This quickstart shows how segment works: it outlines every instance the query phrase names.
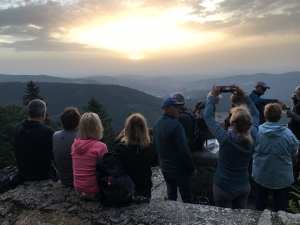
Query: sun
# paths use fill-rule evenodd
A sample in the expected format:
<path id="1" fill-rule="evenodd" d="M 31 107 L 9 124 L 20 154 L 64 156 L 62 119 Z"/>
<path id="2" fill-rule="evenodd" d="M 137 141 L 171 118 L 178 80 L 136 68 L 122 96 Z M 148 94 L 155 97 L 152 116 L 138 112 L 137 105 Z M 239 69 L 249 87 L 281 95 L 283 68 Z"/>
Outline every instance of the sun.
<path id="1" fill-rule="evenodd" d="M 138 60 L 142 59 L 142 56 L 138 55 L 130 55 L 130 58 L 133 60 Z"/>

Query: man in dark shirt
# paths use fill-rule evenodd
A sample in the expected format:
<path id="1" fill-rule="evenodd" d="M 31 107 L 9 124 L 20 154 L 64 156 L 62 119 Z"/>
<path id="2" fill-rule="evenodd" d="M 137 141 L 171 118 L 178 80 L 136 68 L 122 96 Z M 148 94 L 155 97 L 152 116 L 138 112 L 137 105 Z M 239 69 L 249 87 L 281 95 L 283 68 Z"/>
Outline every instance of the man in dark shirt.
<path id="1" fill-rule="evenodd" d="M 264 111 L 265 105 L 267 105 L 269 103 L 277 103 L 281 105 L 283 105 L 283 103 L 277 99 L 263 99 L 259 97 L 264 94 L 268 88 L 269 89 L 271 88 L 264 82 L 257 82 L 254 89 L 250 95 L 249 96 L 250 98 L 253 102 L 258 110 L 260 115 L 260 119 L 259 124 L 262 124 L 266 122 L 264 115 Z"/>
<path id="2" fill-rule="evenodd" d="M 179 110 L 180 108 L 179 116 L 175 119 L 180 122 L 184 130 L 188 140 L 188 145 L 191 151 L 195 150 L 194 149 L 194 138 L 195 124 L 195 120 L 194 116 L 193 111 L 185 106 L 185 98 L 181 92 L 176 92 L 171 95 L 171 97 L 176 99 L 179 102 L 183 103 L 183 105 L 179 105 Z"/>
<path id="3" fill-rule="evenodd" d="M 46 105 L 44 101 L 37 99 L 33 99 L 28 105 L 27 110 L 29 118 L 15 125 L 13 129 L 14 143 L 14 150 L 19 171 L 23 179 L 27 181 L 35 181 L 42 180 L 51 179 L 56 182 L 58 181 L 58 174 L 52 162 L 53 158 L 52 147 L 52 138 L 54 131 L 48 127 L 43 124 L 46 116 Z"/>
<path id="4" fill-rule="evenodd" d="M 184 203 L 193 203 L 192 187 L 191 176 L 195 176 L 197 172 L 194 165 L 185 132 L 181 124 L 175 120 L 179 114 L 179 105 L 184 105 L 173 98 L 169 97 L 162 104 L 163 116 L 159 119 L 158 119 L 154 126 L 154 142 L 157 148 L 159 156 L 161 169 L 167 186 L 167 200 L 177 201 L 177 188 L 178 188 Z"/>

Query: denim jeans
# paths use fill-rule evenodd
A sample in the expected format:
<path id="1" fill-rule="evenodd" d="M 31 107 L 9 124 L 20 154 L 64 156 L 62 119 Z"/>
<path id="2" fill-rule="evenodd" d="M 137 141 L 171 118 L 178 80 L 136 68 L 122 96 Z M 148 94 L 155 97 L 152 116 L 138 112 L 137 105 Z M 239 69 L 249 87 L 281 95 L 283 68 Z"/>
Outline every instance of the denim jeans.
<path id="1" fill-rule="evenodd" d="M 214 183 L 213 188 L 213 193 L 215 204 L 216 206 L 225 208 L 240 209 L 245 209 L 248 197 L 251 190 L 251 187 L 249 183 L 246 186 L 240 189 L 232 191 L 227 191 L 222 189 L 216 185 Z"/>
<path id="2" fill-rule="evenodd" d="M 164 172 L 162 171 L 166 183 L 167 189 L 167 200 L 171 200 L 176 201 L 177 199 L 177 188 L 179 188 L 179 191 L 183 202 L 186 203 L 193 203 L 192 186 L 192 182 L 190 176 L 187 171 L 174 173 Z"/>
<path id="3" fill-rule="evenodd" d="M 257 189 L 256 200 L 255 205 L 257 210 L 262 211 L 267 208 L 268 197 L 269 195 L 269 191 L 272 190 L 274 203 L 274 212 L 278 212 L 280 210 L 284 211 L 286 210 L 287 202 L 287 195 L 289 191 L 289 187 L 287 187 L 280 189 L 271 189 L 261 186 L 260 184 L 256 183 L 257 185 Z"/>

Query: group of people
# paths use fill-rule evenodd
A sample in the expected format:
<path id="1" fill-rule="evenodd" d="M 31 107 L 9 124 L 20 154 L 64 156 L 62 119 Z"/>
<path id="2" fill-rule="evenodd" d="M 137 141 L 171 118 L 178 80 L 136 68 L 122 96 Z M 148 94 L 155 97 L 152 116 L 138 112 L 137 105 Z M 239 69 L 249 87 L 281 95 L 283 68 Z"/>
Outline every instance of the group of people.
<path id="1" fill-rule="evenodd" d="M 96 164 L 108 151 L 106 144 L 100 141 L 104 132 L 101 120 L 97 114 L 90 112 L 85 113 L 81 116 L 77 108 L 73 107 L 66 108 L 60 117 L 64 130 L 55 132 L 50 128 L 43 124 L 46 116 L 46 104 L 42 100 L 36 99 L 29 103 L 27 109 L 29 118 L 17 124 L 13 129 L 14 139 L 14 149 L 17 162 L 18 168 L 22 177 L 25 181 L 34 181 L 51 179 L 56 183 L 59 179 L 63 185 L 74 187 L 78 196 L 85 199 L 96 200 L 103 200 L 103 192 L 98 185 L 96 175 Z M 125 170 L 130 176 L 135 185 L 137 195 L 151 198 L 152 176 L 152 172 L 151 167 L 158 165 L 158 155 L 154 144 L 150 141 L 150 137 L 145 118 L 140 113 L 134 113 L 126 119 L 123 135 L 119 135 L 120 139 L 119 143 L 115 146 L 114 151 L 119 154 Z"/>
<path id="2" fill-rule="evenodd" d="M 248 166 L 253 157 L 253 171 L 252 176 L 257 185 L 256 209 L 261 210 L 266 209 L 269 191 L 272 190 L 274 198 L 274 211 L 285 210 L 288 187 L 294 182 L 292 157 L 297 155 L 300 136 L 300 86 L 296 88 L 295 93 L 292 97 L 295 104 L 293 111 L 287 111 L 286 115 L 292 119 L 287 128 L 278 123 L 281 117 L 282 109 L 287 109 L 286 105 L 277 99 L 269 100 L 260 98 L 269 87 L 263 82 L 258 82 L 253 91 L 249 96 L 237 85 L 233 85 L 232 101 L 233 107 L 224 122 L 220 122 L 215 119 L 216 104 L 221 97 L 221 85 L 214 86 L 208 96 L 204 112 L 204 119 L 207 127 L 220 144 L 218 161 L 214 178 L 213 193 L 216 206 L 230 208 L 245 208 L 250 189 Z M 28 119 L 16 124 L 13 130 L 14 138 L 14 150 L 19 171 L 24 180 L 31 181 L 50 179 L 56 182 L 60 180 L 63 185 L 72 186 L 79 197 L 87 199 L 101 199 L 103 193 L 97 183 L 96 174 L 96 162 L 102 158 L 108 151 L 105 143 L 101 142 L 103 131 L 101 120 L 97 114 L 90 112 L 80 115 L 76 107 L 69 107 L 62 113 L 60 118 L 64 129 L 56 132 L 43 124 L 46 116 L 46 103 L 36 98 L 27 105 Z M 119 154 L 125 170 L 135 184 L 137 194 L 151 199 L 152 173 L 151 168 L 159 164 L 167 186 L 167 194 L 166 199 L 176 201 L 178 188 L 182 199 L 186 203 L 193 203 L 192 184 L 191 178 L 197 175 L 191 151 L 195 126 L 191 110 L 185 107 L 185 100 L 183 95 L 177 92 L 164 100 L 162 106 L 163 115 L 155 123 L 152 137 L 152 130 L 147 127 L 146 119 L 139 113 L 132 114 L 126 120 L 124 130 L 119 134 L 113 151 Z"/>

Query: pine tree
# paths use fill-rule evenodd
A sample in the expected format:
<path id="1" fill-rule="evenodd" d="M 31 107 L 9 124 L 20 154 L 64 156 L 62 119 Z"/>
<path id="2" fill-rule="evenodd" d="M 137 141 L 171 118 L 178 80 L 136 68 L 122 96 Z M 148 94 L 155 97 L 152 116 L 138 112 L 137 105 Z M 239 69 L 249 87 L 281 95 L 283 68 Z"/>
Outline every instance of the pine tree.
<path id="1" fill-rule="evenodd" d="M 33 99 L 37 99 L 44 100 L 44 98 L 43 98 L 39 95 L 40 91 L 40 88 L 34 83 L 32 82 L 34 81 L 31 81 L 27 83 L 25 90 L 25 94 L 23 96 L 23 105 L 27 106 L 31 100 L 32 101 Z"/>
<path id="2" fill-rule="evenodd" d="M 103 106 L 103 105 L 93 98 L 91 98 L 88 102 L 88 103 L 87 107 L 83 107 L 85 113 L 86 112 L 91 112 L 95 113 L 100 117 L 104 131 L 103 137 L 101 141 L 105 143 L 110 151 L 113 146 L 115 137 L 115 133 L 111 125 L 111 122 L 114 120 L 108 116 L 106 109 Z"/>
<path id="3" fill-rule="evenodd" d="M 39 95 L 40 91 L 41 91 L 39 87 L 31 80 L 31 81 L 27 83 L 24 92 L 25 92 L 23 96 L 23 105 L 26 106 L 30 103 L 29 102 L 35 99 L 45 100 L 44 99 L 44 98 Z M 52 122 L 49 118 L 47 113 L 45 119 L 44 124 L 48 126 L 52 126 Z"/>

